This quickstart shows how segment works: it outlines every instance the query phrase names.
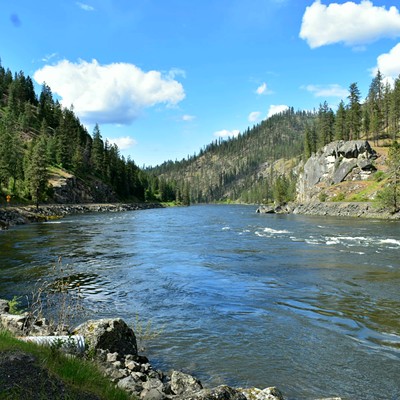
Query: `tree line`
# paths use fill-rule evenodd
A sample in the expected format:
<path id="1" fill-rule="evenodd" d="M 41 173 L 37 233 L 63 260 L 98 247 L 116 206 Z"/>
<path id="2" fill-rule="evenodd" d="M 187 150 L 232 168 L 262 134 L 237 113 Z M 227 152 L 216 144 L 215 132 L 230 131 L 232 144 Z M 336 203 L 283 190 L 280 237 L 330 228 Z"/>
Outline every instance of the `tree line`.
<path id="1" fill-rule="evenodd" d="M 280 203 L 293 200 L 296 193 L 295 189 L 296 177 L 292 167 L 282 172 L 274 163 L 281 158 L 299 160 L 303 157 L 307 158 L 325 145 L 335 140 L 356 140 L 360 139 L 371 140 L 378 146 L 384 138 L 389 143 L 399 138 L 400 118 L 400 75 L 391 85 L 385 80 L 379 70 L 372 80 L 367 96 L 363 102 L 357 83 L 350 84 L 346 101 L 341 100 L 335 113 L 325 100 L 316 111 L 296 111 L 292 108 L 275 115 L 248 129 L 236 137 L 226 140 L 218 139 L 201 149 L 199 153 L 179 161 L 169 161 L 149 170 L 157 179 L 161 187 L 164 182 L 188 188 L 190 202 L 208 202 L 224 200 L 235 200 L 249 203 L 276 202 Z"/>
<path id="2" fill-rule="evenodd" d="M 149 199 L 156 199 L 156 195 L 152 191 L 151 178 L 148 174 L 137 167 L 134 161 L 121 155 L 117 146 L 102 138 L 99 125 L 96 125 L 91 136 L 75 114 L 73 108 L 62 107 L 58 100 L 55 100 L 49 86 L 43 84 L 39 96 L 36 95 L 31 77 L 26 77 L 22 71 L 14 74 L 0 63 L 0 193 L 12 195 L 17 198 L 38 202 L 51 198 L 51 189 L 48 185 L 49 168 L 54 167 L 65 169 L 84 180 L 97 179 L 109 185 L 120 199 L 143 201 Z"/>
<path id="3" fill-rule="evenodd" d="M 326 101 L 319 105 L 316 119 L 307 126 L 304 136 L 304 150 L 307 158 L 320 148 L 334 140 L 356 140 L 361 139 L 372 140 L 375 145 L 379 145 L 381 139 L 389 139 L 395 141 L 399 138 L 400 116 L 400 76 L 396 78 L 391 85 L 383 76 L 379 69 L 370 84 L 366 100 L 362 102 L 361 93 L 356 82 L 349 85 L 349 92 L 346 103 L 342 100 L 339 104 L 335 114 Z"/>

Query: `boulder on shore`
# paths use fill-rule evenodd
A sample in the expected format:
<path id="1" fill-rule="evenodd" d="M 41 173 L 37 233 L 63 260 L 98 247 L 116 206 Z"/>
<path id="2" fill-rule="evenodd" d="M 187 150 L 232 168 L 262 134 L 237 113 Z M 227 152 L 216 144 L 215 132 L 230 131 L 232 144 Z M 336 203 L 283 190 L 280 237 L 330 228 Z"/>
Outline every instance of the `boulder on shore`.
<path id="1" fill-rule="evenodd" d="M 127 325 L 125 321 L 120 318 L 110 319 L 89 320 L 74 329 L 74 334 L 78 334 L 84 336 L 89 348 L 94 350 L 101 349 L 106 350 L 112 353 L 116 352 L 120 355 L 137 355 L 137 344 L 136 337 L 133 330 Z"/>

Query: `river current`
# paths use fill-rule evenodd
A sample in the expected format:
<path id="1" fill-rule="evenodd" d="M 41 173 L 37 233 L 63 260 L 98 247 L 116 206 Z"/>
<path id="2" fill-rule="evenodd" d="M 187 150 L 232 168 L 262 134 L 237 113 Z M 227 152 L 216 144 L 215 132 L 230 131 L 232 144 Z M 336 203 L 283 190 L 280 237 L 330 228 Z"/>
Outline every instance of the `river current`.
<path id="1" fill-rule="evenodd" d="M 151 331 L 158 334 L 158 338 L 142 343 L 153 366 L 162 370 L 177 369 L 193 374 L 209 387 L 224 383 L 232 386 L 257 387 L 278 386 L 287 399 L 308 399 L 340 395 L 346 399 L 400 399 L 400 222 L 287 215 L 258 215 L 253 206 L 203 205 L 190 207 L 72 216 L 54 222 L 22 226 L 0 233 L 0 298 L 29 295 L 38 279 L 51 279 L 53 267 L 62 258 L 63 272 L 76 287 L 78 283 L 84 298 L 84 319 L 118 316 L 133 324 L 139 320 L 144 329 L 151 321 Z"/>

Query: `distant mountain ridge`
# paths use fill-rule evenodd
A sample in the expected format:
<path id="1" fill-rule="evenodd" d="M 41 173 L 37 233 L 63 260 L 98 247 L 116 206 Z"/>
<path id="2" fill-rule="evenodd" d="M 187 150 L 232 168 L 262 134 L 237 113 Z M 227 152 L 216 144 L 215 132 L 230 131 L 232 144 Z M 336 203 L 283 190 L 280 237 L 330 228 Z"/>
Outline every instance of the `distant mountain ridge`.
<path id="1" fill-rule="evenodd" d="M 267 202 L 274 200 L 273 187 L 278 177 L 282 177 L 286 180 L 285 184 L 292 185 L 295 179 L 289 172 L 299 161 L 304 149 L 304 136 L 307 126 L 312 125 L 316 118 L 316 113 L 298 111 L 291 108 L 286 111 L 275 115 L 248 129 L 237 137 L 213 142 L 200 151 L 199 155 L 177 162 L 168 161 L 157 167 L 148 170 L 159 179 L 161 187 L 163 182 L 172 183 L 178 186 L 186 187 L 189 192 L 191 201 L 197 203 L 221 201 L 238 201 L 249 203 Z"/>

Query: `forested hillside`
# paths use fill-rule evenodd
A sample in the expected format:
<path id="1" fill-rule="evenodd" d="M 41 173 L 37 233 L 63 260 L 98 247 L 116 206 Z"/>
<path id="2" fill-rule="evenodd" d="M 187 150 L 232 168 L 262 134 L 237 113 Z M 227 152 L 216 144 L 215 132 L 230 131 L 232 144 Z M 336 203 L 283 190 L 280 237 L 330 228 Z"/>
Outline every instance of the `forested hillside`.
<path id="1" fill-rule="evenodd" d="M 14 74 L 0 64 L 0 192 L 3 202 L 6 195 L 10 195 L 20 201 L 52 201 L 52 189 L 49 183 L 49 173 L 56 174 L 59 170 L 71 172 L 89 186 L 101 182 L 109 186 L 119 199 L 144 201 L 147 197 L 153 197 L 149 191 L 147 174 L 141 171 L 130 158 L 126 159 L 120 155 L 118 147 L 103 139 L 97 124 L 91 136 L 74 113 L 73 109 L 63 108 L 58 101 L 54 99 L 50 88 L 44 83 L 39 96 L 35 94 L 33 82 L 30 77 L 26 77 L 22 71 Z"/>
<path id="2" fill-rule="evenodd" d="M 150 171 L 159 178 L 159 185 L 162 196 L 165 183 L 184 187 L 184 195 L 194 202 L 209 202 L 219 200 L 241 200 L 245 202 L 256 202 L 272 198 L 271 189 L 273 173 L 263 178 L 263 172 L 266 168 L 270 173 L 274 161 L 283 158 L 289 159 L 300 155 L 303 151 L 303 134 L 308 125 L 312 125 L 316 114 L 302 111 L 295 112 L 292 108 L 280 114 L 275 115 L 234 138 L 216 141 L 210 144 L 200 151 L 198 155 L 179 162 L 168 161 Z"/>
<path id="3" fill-rule="evenodd" d="M 389 145 L 398 139 L 400 126 L 400 77 L 391 84 L 386 82 L 379 71 L 372 81 L 365 102 L 361 102 L 362 97 L 356 83 L 350 84 L 347 102 L 341 101 L 336 111 L 332 110 L 326 101 L 320 104 L 318 109 L 313 111 L 296 111 L 290 108 L 265 120 L 233 138 L 226 140 L 216 140 L 201 149 L 198 154 L 180 161 L 166 161 L 162 165 L 142 171 L 130 158 L 126 159 L 121 155 L 117 146 L 103 139 L 98 125 L 89 133 L 74 113 L 73 107 L 65 108 L 53 97 L 50 87 L 43 83 L 40 94 L 36 95 L 32 80 L 22 72 L 14 73 L 0 65 L 0 201 L 4 203 L 6 195 L 26 202 L 54 201 L 53 188 L 50 183 L 50 176 L 71 174 L 94 191 L 103 192 L 112 192 L 115 199 L 140 201 L 149 200 L 174 201 L 185 204 L 220 201 L 239 201 L 249 203 L 287 202 L 295 199 L 299 162 L 306 159 L 320 148 L 334 140 L 346 140 L 363 139 L 372 140 L 375 145 Z M 107 201 L 100 196 L 91 196 L 99 201 Z"/>
<path id="4" fill-rule="evenodd" d="M 161 197 L 167 199 L 170 193 L 163 189 L 167 186 L 184 188 L 182 195 L 178 191 L 178 196 L 183 196 L 187 202 L 236 201 L 255 203 L 267 203 L 275 200 L 279 203 L 294 200 L 297 175 L 296 167 L 301 159 L 306 159 L 313 153 L 334 140 L 353 140 L 362 139 L 371 140 L 374 145 L 388 145 L 399 138 L 400 122 L 400 77 L 391 84 L 385 81 L 379 70 L 371 82 L 365 102 L 360 101 L 362 97 L 356 83 L 350 84 L 347 102 L 341 101 L 335 113 L 324 100 L 314 112 L 296 111 L 291 108 L 284 112 L 271 117 L 234 138 L 216 141 L 207 146 L 196 155 L 178 162 L 169 161 L 149 171 L 154 175 L 153 188 Z"/>

